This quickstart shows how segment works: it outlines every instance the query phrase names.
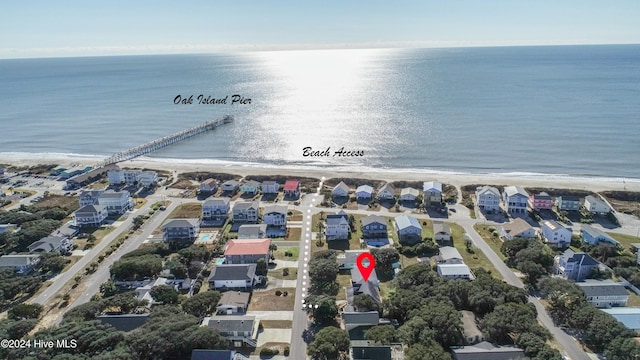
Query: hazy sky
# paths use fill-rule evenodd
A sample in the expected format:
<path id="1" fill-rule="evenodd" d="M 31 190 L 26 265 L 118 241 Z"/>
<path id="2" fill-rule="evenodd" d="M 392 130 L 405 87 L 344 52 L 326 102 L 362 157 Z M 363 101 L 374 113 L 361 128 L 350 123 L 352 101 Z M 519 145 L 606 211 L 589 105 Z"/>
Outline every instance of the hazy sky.
<path id="1" fill-rule="evenodd" d="M 640 0 L 508 0 L 376 1 L 200 1 L 62 1 L 4 1 L 0 11 L 0 58 L 118 54 L 190 52 L 229 50 L 366 47 L 482 46 L 487 45 L 568 44 L 640 43 Z"/>

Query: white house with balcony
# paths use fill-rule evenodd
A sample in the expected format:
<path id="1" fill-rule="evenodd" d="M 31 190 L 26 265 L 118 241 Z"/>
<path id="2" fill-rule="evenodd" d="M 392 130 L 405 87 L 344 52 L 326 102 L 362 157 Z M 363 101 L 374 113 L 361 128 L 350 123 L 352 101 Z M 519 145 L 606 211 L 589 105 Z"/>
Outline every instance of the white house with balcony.
<path id="1" fill-rule="evenodd" d="M 348 216 L 344 211 L 341 211 L 336 214 L 331 214 L 326 216 L 325 234 L 327 241 L 338 240 L 347 240 L 349 236 L 350 231 L 350 227 L 349 223 Z"/>
<path id="2" fill-rule="evenodd" d="M 569 246 L 571 242 L 572 232 L 571 228 L 566 228 L 557 222 L 553 220 L 544 220 L 541 225 L 541 232 L 544 239 L 547 243 L 557 248 L 564 248 Z"/>
<path id="3" fill-rule="evenodd" d="M 228 218 L 230 210 L 230 199 L 227 197 L 214 198 L 212 197 L 206 200 L 203 204 L 202 209 L 202 216 L 203 220 L 217 220 L 215 221 L 225 220 Z"/>
<path id="4" fill-rule="evenodd" d="M 287 221 L 287 217 L 288 207 L 281 205 L 272 205 L 270 206 L 266 206 L 264 210 L 263 221 L 266 224 L 270 226 L 286 227 Z"/>
<path id="5" fill-rule="evenodd" d="M 508 186 L 504 188 L 503 195 L 503 199 L 507 212 L 511 214 L 526 214 L 528 205 L 529 195 L 522 187 L 518 186 Z"/>
<path id="6" fill-rule="evenodd" d="M 501 199 L 499 191 L 495 187 L 487 186 L 477 187 L 475 194 L 478 206 L 480 210 L 488 213 L 492 213 L 500 211 L 500 203 Z"/>

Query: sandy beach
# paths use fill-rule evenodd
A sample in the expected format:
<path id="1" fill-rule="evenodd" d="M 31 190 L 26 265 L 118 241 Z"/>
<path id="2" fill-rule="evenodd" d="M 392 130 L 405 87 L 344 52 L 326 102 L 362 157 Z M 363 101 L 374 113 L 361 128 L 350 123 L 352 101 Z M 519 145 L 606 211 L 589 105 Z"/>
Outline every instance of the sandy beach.
<path id="1" fill-rule="evenodd" d="M 615 177 L 590 177 L 532 174 L 478 174 L 443 172 L 428 170 L 421 171 L 417 169 L 408 170 L 402 169 L 373 169 L 365 171 L 344 169 L 322 168 L 288 165 L 272 165 L 253 163 L 233 163 L 213 162 L 206 160 L 182 160 L 141 157 L 136 159 L 119 163 L 119 167 L 142 168 L 171 171 L 175 171 L 179 173 L 202 171 L 237 174 L 242 176 L 251 175 L 286 175 L 304 177 L 326 178 L 341 177 L 391 181 L 424 181 L 435 180 L 457 186 L 471 184 L 516 185 L 527 187 L 540 187 L 574 189 L 597 191 L 617 190 L 624 191 L 640 191 L 640 179 L 634 179 Z M 95 165 L 101 159 L 96 157 L 70 156 L 57 156 L 53 154 L 42 155 L 34 154 L 6 154 L 0 154 L 0 162 L 18 166 L 29 166 L 41 164 L 56 164 L 66 167 L 74 165 L 89 166 Z"/>

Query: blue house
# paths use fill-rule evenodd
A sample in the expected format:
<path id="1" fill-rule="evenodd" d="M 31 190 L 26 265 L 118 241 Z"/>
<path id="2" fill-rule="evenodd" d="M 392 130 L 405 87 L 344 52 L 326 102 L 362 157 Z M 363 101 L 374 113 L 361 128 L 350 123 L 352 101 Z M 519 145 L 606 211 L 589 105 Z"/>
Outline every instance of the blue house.
<path id="1" fill-rule="evenodd" d="M 619 246 L 619 243 L 610 236 L 604 232 L 594 227 L 585 224 L 581 226 L 582 242 L 591 245 L 597 245 L 601 242 L 608 243 L 617 247 Z"/>

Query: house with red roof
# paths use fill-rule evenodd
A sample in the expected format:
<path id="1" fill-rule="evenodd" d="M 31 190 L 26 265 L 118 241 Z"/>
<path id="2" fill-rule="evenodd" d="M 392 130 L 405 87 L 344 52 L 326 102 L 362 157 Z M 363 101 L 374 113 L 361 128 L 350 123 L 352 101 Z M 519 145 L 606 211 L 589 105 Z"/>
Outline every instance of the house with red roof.
<path id="1" fill-rule="evenodd" d="M 298 180 L 287 180 L 284 185 L 283 189 L 285 197 L 291 197 L 295 198 L 299 196 L 300 194 L 300 181 Z"/>
<path id="2" fill-rule="evenodd" d="M 228 245 L 224 254 L 225 258 L 225 263 L 230 264 L 242 264 L 257 263 L 259 259 L 263 259 L 268 262 L 269 260 L 269 248 L 271 240 L 269 239 L 245 239 L 239 240 L 230 240 Z"/>

